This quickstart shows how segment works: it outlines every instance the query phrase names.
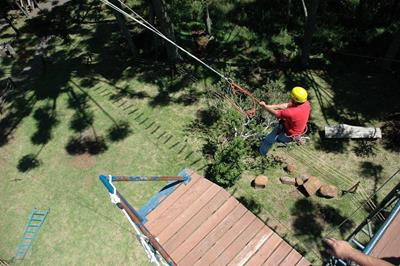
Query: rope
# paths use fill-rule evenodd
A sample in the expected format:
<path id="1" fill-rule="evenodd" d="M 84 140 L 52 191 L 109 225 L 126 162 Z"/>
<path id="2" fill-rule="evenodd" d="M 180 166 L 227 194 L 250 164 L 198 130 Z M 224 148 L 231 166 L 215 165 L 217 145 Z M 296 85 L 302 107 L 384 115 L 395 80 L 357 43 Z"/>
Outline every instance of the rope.
<path id="1" fill-rule="evenodd" d="M 306 157 L 310 157 L 311 158 L 315 161 L 320 163 L 320 164 L 325 166 L 325 170 L 328 174 L 332 174 L 333 176 L 337 176 L 341 177 L 343 181 L 350 182 L 350 184 L 354 184 L 354 180 L 348 176 L 340 172 L 336 169 L 328 165 L 319 157 L 318 157 L 303 147 L 300 146 L 301 152 L 305 154 Z M 361 196 L 361 200 L 359 201 L 365 201 L 369 205 L 371 209 L 375 209 L 377 207 L 376 206 L 372 200 L 371 202 L 369 198 L 368 200 L 368 194 L 362 186 L 360 184 L 360 190 L 359 195 Z M 318 171 L 323 174 L 323 172 L 321 172 L 321 170 L 316 167 L 313 167 Z"/>
<path id="2" fill-rule="evenodd" d="M 251 99 L 253 106 L 252 108 L 244 112 L 245 115 L 249 117 L 251 117 L 255 116 L 256 112 L 256 108 L 257 106 L 260 102 L 260 100 L 255 97 L 251 92 L 235 83 L 231 83 L 230 86 L 231 89 L 233 93 L 234 94 L 238 93 L 238 92 L 243 94 L 251 98 Z"/>
<path id="3" fill-rule="evenodd" d="M 183 52 L 204 66 L 229 83 L 231 83 L 231 80 L 218 71 L 213 68 L 197 57 L 174 42 L 152 26 L 151 25 L 150 23 L 143 19 L 142 20 L 146 22 L 143 22 L 138 19 L 127 13 L 123 10 L 111 3 L 107 0 L 99 0 L 111 8 L 127 17 L 136 22 L 147 29 L 151 31 Z"/>
<path id="4" fill-rule="evenodd" d="M 329 231 L 328 230 L 327 236 L 329 236 L 333 231 L 338 229 L 342 226 L 351 218 L 363 207 L 362 203 L 349 217 L 343 220 L 340 224 Z M 370 200 L 375 196 L 376 196 L 379 191 L 390 181 L 400 172 L 400 167 L 396 172 L 385 181 L 374 193 L 370 196 L 368 200 Z"/>
<path id="5" fill-rule="evenodd" d="M 117 0 L 120 4 L 126 8 L 138 18 L 136 18 L 129 14 L 120 8 L 111 3 L 107 0 L 99 0 L 111 8 L 127 17 L 131 19 L 142 26 L 151 31 L 177 48 L 210 70 L 224 80 L 230 84 L 230 88 L 234 94 L 241 93 L 251 98 L 253 103 L 253 107 L 249 110 L 245 111 L 236 104 L 233 100 L 226 97 L 229 103 L 233 105 L 237 111 L 241 113 L 245 116 L 249 118 L 255 116 L 256 112 L 256 107 L 260 102 L 251 92 L 237 84 L 233 82 L 233 80 L 227 77 L 191 53 L 167 37 L 150 23 L 130 8 L 126 4 L 119 0 Z"/>

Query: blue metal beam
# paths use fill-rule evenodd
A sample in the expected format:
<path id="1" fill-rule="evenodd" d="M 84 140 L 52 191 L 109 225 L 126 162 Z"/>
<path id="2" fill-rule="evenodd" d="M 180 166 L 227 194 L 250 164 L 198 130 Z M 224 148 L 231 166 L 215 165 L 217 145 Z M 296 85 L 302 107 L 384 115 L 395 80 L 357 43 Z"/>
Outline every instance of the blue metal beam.
<path id="1" fill-rule="evenodd" d="M 400 210 L 400 199 L 399 199 L 396 204 L 394 208 L 387 219 L 386 219 L 384 223 L 373 237 L 369 243 L 368 243 L 363 252 L 368 255 L 370 255 L 372 251 L 387 229 L 391 223 L 396 217 L 398 214 Z"/>

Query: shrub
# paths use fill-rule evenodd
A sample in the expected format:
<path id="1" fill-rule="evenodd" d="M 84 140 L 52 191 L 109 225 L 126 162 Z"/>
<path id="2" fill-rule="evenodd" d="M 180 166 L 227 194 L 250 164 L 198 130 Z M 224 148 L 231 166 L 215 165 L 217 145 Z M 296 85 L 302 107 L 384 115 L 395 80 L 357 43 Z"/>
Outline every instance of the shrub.
<path id="1" fill-rule="evenodd" d="M 246 146 L 244 142 L 241 138 L 236 138 L 225 147 L 221 147 L 217 151 L 215 155 L 215 160 L 213 164 L 207 169 L 206 176 L 220 185 L 224 187 L 228 187 L 234 185 L 236 181 L 240 176 L 242 172 L 245 168 L 245 166 L 242 160 L 243 157 L 246 153 Z"/>

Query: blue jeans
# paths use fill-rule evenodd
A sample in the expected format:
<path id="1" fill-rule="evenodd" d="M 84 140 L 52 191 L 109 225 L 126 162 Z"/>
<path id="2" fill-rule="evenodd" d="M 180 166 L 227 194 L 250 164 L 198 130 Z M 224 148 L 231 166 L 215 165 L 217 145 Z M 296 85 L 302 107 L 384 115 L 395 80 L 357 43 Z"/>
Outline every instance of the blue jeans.
<path id="1" fill-rule="evenodd" d="M 293 139 L 290 137 L 286 136 L 285 132 L 284 134 L 284 129 L 282 124 L 280 124 L 272 130 L 263 140 L 261 145 L 259 149 L 260 154 L 265 156 L 268 152 L 269 150 L 276 141 L 283 143 L 287 143 L 292 141 Z"/>

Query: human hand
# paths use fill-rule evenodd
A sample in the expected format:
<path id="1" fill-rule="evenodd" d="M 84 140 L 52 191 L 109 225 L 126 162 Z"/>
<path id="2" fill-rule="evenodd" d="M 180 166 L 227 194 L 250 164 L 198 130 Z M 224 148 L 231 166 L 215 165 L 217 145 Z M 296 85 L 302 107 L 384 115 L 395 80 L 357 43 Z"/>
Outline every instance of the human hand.
<path id="1" fill-rule="evenodd" d="M 324 239 L 324 241 L 329 247 L 327 251 L 333 256 L 340 258 L 349 258 L 350 254 L 355 251 L 353 247 L 346 241 L 341 240 L 337 240 L 333 238 L 326 238 L 328 239 Z"/>
<path id="2" fill-rule="evenodd" d="M 259 105 L 266 107 L 268 105 L 263 101 L 261 101 L 260 100 Z"/>

